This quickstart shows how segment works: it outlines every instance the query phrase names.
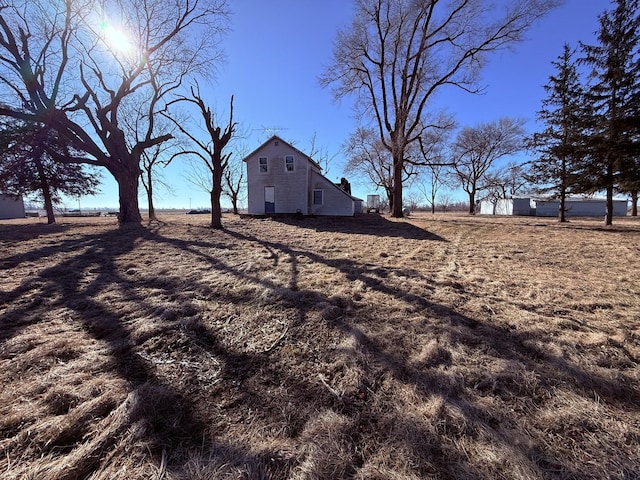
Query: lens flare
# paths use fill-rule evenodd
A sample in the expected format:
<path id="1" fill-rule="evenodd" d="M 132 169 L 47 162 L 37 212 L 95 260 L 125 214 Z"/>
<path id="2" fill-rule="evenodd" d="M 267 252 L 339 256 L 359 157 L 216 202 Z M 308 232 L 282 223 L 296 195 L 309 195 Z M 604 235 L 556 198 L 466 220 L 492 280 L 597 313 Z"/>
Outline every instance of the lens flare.
<path id="1" fill-rule="evenodd" d="M 110 24 L 108 20 L 103 20 L 99 26 L 103 40 L 108 47 L 116 53 L 120 53 L 125 54 L 129 53 L 133 50 L 133 46 L 130 40 L 127 36 L 124 31 Z"/>

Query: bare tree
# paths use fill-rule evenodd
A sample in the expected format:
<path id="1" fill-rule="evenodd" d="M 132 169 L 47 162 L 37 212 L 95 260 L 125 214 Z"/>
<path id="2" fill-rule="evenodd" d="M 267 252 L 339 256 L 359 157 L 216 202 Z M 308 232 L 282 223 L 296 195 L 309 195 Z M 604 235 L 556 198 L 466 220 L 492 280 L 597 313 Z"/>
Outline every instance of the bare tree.
<path id="1" fill-rule="evenodd" d="M 496 4 L 482 0 L 453 0 L 449 2 L 434 0 L 356 0 L 354 18 L 351 26 L 338 32 L 331 63 L 320 80 L 323 86 L 333 85 L 336 99 L 351 94 L 357 95 L 357 104 L 363 114 L 374 118 L 378 137 L 392 158 L 393 195 L 394 199 L 392 216 L 402 217 L 402 194 L 407 148 L 421 137 L 425 129 L 431 126 L 424 118 L 430 100 L 442 87 L 453 86 L 469 92 L 478 92 L 477 75 L 488 53 L 505 47 L 521 39 L 524 30 L 558 4 L 559 0 L 517 0 Z"/>
<path id="2" fill-rule="evenodd" d="M 314 160 L 320 166 L 323 173 L 327 178 L 332 160 L 336 157 L 337 154 L 330 155 L 326 147 L 320 146 L 317 139 L 317 134 L 315 131 L 309 143 L 308 156 Z"/>
<path id="3" fill-rule="evenodd" d="M 411 189 L 408 193 L 406 201 L 406 203 L 408 207 L 412 213 L 416 211 L 419 208 L 420 204 L 420 200 L 422 196 L 420 193 Z"/>
<path id="4" fill-rule="evenodd" d="M 484 185 L 484 189 L 488 190 L 490 195 L 498 199 L 505 199 L 512 198 L 523 191 L 529 185 L 526 164 L 522 164 L 511 161 L 504 167 L 489 173 L 485 176 Z"/>
<path id="5" fill-rule="evenodd" d="M 201 159 L 201 158 L 191 153 L 184 159 L 188 165 L 188 167 L 183 174 L 183 178 L 194 188 L 210 195 L 213 189 L 211 173 L 209 169 Z"/>
<path id="6" fill-rule="evenodd" d="M 447 158 L 447 148 L 449 140 L 449 135 L 455 124 L 452 118 L 446 122 L 442 122 L 443 128 L 427 130 L 419 139 L 419 153 L 420 161 L 413 163 L 427 168 L 421 168 L 419 177 L 424 177 L 425 169 L 428 173 L 428 184 L 423 182 L 417 182 L 417 188 L 423 195 L 431 207 L 432 214 L 435 214 L 436 204 L 436 197 L 440 188 L 446 184 L 447 176 L 447 168 L 453 166 Z"/>
<path id="7" fill-rule="evenodd" d="M 465 127 L 458 134 L 452 148 L 453 176 L 469 196 L 469 213 L 474 215 L 476 196 L 478 192 L 488 188 L 487 175 L 498 159 L 514 154 L 523 149 L 524 121 L 505 117 L 490 123 L 481 123 L 475 127 Z"/>
<path id="8" fill-rule="evenodd" d="M 231 201 L 234 214 L 239 215 L 238 203 L 243 199 L 243 193 L 245 185 L 245 166 L 239 154 L 231 158 L 224 172 L 224 177 L 223 194 L 227 196 Z"/>
<path id="9" fill-rule="evenodd" d="M 144 151 L 168 140 L 172 135 L 154 129 L 155 114 L 166 107 L 164 98 L 181 86 L 185 75 L 209 73 L 217 42 L 212 38 L 223 30 L 226 17 L 226 0 L 177 0 L 169 4 L 160 0 L 115 0 L 102 2 L 99 7 L 95 2 L 40 0 L 23 0 L 0 6 L 0 87 L 3 92 L 0 115 L 42 123 L 83 154 L 72 158 L 58 157 L 57 161 L 85 163 L 106 168 L 119 184 L 120 223 L 139 223 L 138 186 L 141 158 Z M 128 144 L 122 121 L 122 111 L 142 111 L 139 140 L 133 146 Z M 138 105 L 136 109 L 127 109 L 130 104 Z"/>
<path id="10" fill-rule="evenodd" d="M 195 105 L 202 118 L 208 136 L 206 140 L 201 139 L 185 125 L 165 113 L 165 117 L 173 121 L 179 130 L 197 147 L 193 150 L 185 150 L 177 153 L 174 157 L 180 155 L 193 155 L 200 159 L 209 171 L 211 176 L 211 188 L 210 192 L 211 206 L 211 228 L 222 229 L 222 216 L 221 201 L 224 173 L 228 165 L 231 152 L 224 152 L 227 146 L 233 137 L 237 124 L 233 120 L 233 96 L 231 96 L 230 103 L 229 119 L 224 128 L 218 126 L 214 114 L 209 106 L 204 101 L 200 92 L 199 86 L 191 87 L 191 97 L 179 96 L 175 102 L 185 102 Z"/>
<path id="11" fill-rule="evenodd" d="M 359 127 L 349 138 L 342 147 L 347 157 L 347 163 L 345 167 L 345 174 L 362 175 L 378 188 L 384 188 L 390 208 L 393 208 L 394 197 L 393 193 L 395 178 L 393 172 L 393 159 L 376 134 L 374 130 Z M 418 173 L 414 165 L 407 163 L 401 180 L 406 181 L 410 177 Z"/>
<path id="12" fill-rule="evenodd" d="M 453 196 L 448 192 L 443 192 L 438 195 L 438 203 L 444 214 L 447 210 L 450 205 L 451 205 L 453 200 Z"/>
<path id="13" fill-rule="evenodd" d="M 143 152 L 141 158 L 141 168 L 140 179 L 147 196 L 148 214 L 149 220 L 157 220 L 154 203 L 154 194 L 158 185 L 168 191 L 172 191 L 172 187 L 165 181 L 162 175 L 159 171 L 158 167 L 166 167 L 170 162 L 170 152 L 171 147 L 165 142 Z"/>
<path id="14" fill-rule="evenodd" d="M 160 186 L 165 190 L 171 192 L 172 188 L 163 178 L 160 169 L 169 165 L 177 149 L 181 148 L 183 143 L 181 138 L 176 136 L 177 127 L 171 122 L 162 116 L 157 116 L 154 121 L 154 129 L 158 132 L 163 132 L 170 135 L 170 139 L 145 150 L 141 153 L 140 164 L 140 181 L 146 193 L 149 220 L 157 220 L 154 204 L 155 187 Z M 138 109 L 144 105 L 138 104 L 128 105 L 130 111 L 122 115 L 121 121 L 128 145 L 132 148 L 142 140 L 146 134 L 147 126 L 145 112 Z M 174 116 L 180 114 L 175 112 Z"/>
<path id="15" fill-rule="evenodd" d="M 428 168 L 429 171 L 428 176 L 428 181 L 418 182 L 417 187 L 424 197 L 431 208 L 431 213 L 435 215 L 436 207 L 436 199 L 438 198 L 438 194 L 441 188 L 445 185 L 446 173 L 445 167 L 441 165 L 433 165 Z M 420 177 L 425 177 L 422 173 Z"/>

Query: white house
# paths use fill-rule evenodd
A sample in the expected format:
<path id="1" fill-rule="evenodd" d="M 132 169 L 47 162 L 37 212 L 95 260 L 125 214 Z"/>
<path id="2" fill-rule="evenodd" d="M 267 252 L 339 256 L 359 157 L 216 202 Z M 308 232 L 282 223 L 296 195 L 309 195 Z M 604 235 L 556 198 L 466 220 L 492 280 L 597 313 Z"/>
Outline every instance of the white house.
<path id="1" fill-rule="evenodd" d="M 23 200 L 22 196 L 0 194 L 0 219 L 4 219 L 25 218 L 25 209 Z"/>
<path id="2" fill-rule="evenodd" d="M 362 200 L 355 197 L 322 175 L 319 164 L 302 152 L 275 135 L 242 160 L 247 164 L 248 213 L 254 215 L 277 214 L 291 214 L 341 216 L 352 216 L 362 211 Z"/>

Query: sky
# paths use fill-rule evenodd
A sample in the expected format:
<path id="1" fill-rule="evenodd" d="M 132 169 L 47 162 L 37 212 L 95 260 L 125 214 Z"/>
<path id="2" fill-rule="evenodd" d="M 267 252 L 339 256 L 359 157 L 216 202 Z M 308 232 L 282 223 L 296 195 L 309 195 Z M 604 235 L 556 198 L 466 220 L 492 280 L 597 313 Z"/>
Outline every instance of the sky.
<path id="1" fill-rule="evenodd" d="M 206 92 L 206 100 L 222 118 L 227 118 L 230 96 L 234 94 L 234 116 L 244 134 L 241 143 L 249 153 L 275 133 L 303 151 L 309 151 L 313 136 L 317 147 L 326 152 L 331 161 L 325 175 L 336 182 L 343 176 L 344 158 L 340 147 L 358 126 L 352 112 L 352 98 L 335 102 L 331 90 L 320 87 L 318 78 L 330 62 L 337 29 L 351 25 L 352 2 L 345 0 L 234 0 L 229 2 L 231 7 L 230 30 L 222 39 L 222 48 L 227 59 L 216 67 L 216 79 Z M 536 23 L 525 35 L 525 39 L 508 50 L 490 55 L 481 76 L 484 94 L 474 95 L 450 88 L 439 92 L 429 109 L 443 110 L 454 116 L 459 126 L 473 126 L 480 122 L 489 122 L 505 116 L 527 119 L 527 132 L 536 131 L 535 115 L 546 95 L 543 88 L 554 71 L 552 64 L 562 52 L 564 42 L 576 47 L 579 41 L 594 44 L 599 15 L 612 7 L 609 0 L 565 0 L 564 4 Z M 177 159 L 163 171 L 164 181 L 172 186 L 171 192 L 160 188 L 154 196 L 155 208 L 205 208 L 210 206 L 209 194 L 188 182 L 189 168 L 187 162 Z M 80 198 L 81 208 L 118 208 L 117 185 L 105 171 L 100 195 Z M 350 177 L 354 195 L 364 198 L 375 191 L 373 187 Z M 144 190 L 140 188 L 140 206 L 146 208 Z M 67 208 L 78 208 L 77 200 L 68 200 Z"/>

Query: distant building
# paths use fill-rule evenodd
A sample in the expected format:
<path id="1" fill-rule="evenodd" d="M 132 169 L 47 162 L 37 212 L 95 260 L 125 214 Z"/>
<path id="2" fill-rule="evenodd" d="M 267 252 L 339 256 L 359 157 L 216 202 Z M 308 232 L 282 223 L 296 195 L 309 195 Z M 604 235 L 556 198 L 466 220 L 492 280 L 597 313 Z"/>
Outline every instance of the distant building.
<path id="1" fill-rule="evenodd" d="M 604 217 L 606 210 L 606 199 L 596 198 L 569 198 L 565 200 L 565 212 L 566 216 L 581 217 Z M 537 199 L 535 202 L 535 215 L 541 217 L 551 217 L 559 215 L 560 199 Z M 613 216 L 626 216 L 628 207 L 626 199 L 622 200 L 613 200 Z"/>
<path id="2" fill-rule="evenodd" d="M 529 197 L 516 197 L 509 199 L 485 200 L 480 203 L 480 214 L 491 215 L 505 215 L 528 216 L 533 214 L 531 210 L 535 210 L 535 202 Z"/>
<path id="3" fill-rule="evenodd" d="M 242 160 L 246 163 L 247 173 L 248 213 L 252 215 L 289 214 L 340 216 L 351 216 L 362 212 L 362 200 L 351 195 L 349 182 L 345 179 L 339 184 L 335 184 L 321 174 L 321 168 L 317 162 L 279 137 L 275 135 Z"/>
<path id="4" fill-rule="evenodd" d="M 483 200 L 480 205 L 480 213 L 487 215 L 508 215 L 525 216 L 554 217 L 559 215 L 560 200 L 555 198 L 535 197 L 514 197 L 510 199 Z M 606 199 L 598 198 L 568 197 L 565 201 L 565 215 L 571 217 L 597 217 L 604 216 L 606 211 Z M 614 202 L 614 216 L 627 216 L 627 200 L 616 200 Z"/>
<path id="5" fill-rule="evenodd" d="M 25 218 L 26 214 L 23 200 L 22 196 L 18 195 L 0 194 L 0 219 L 4 219 Z"/>

